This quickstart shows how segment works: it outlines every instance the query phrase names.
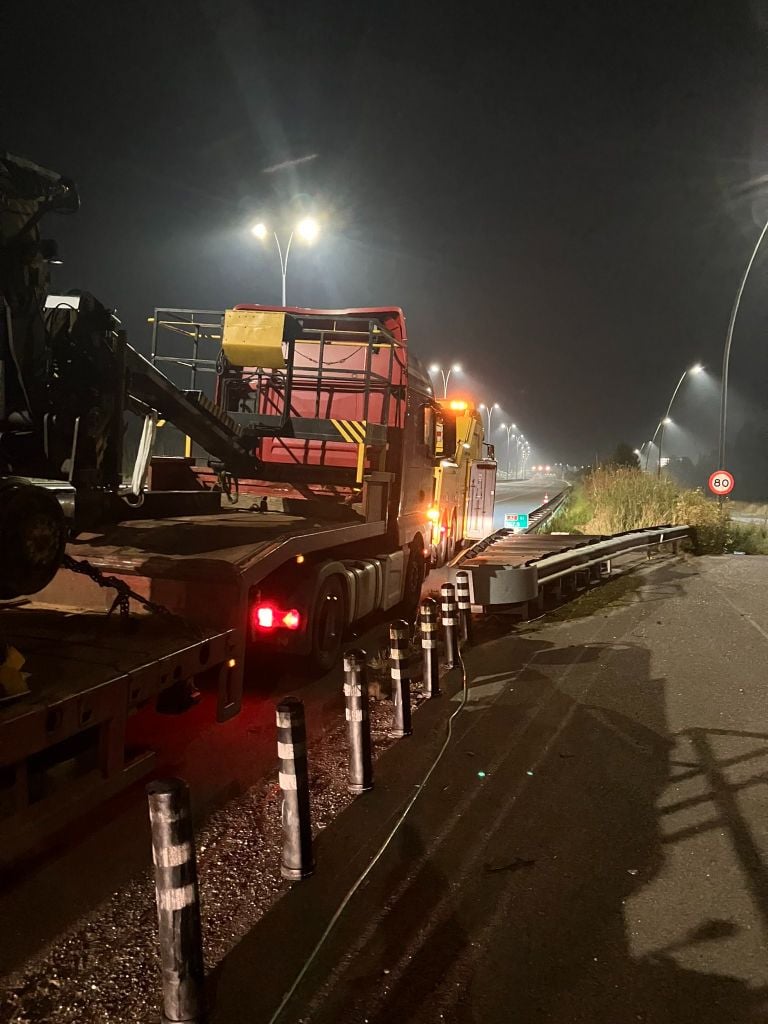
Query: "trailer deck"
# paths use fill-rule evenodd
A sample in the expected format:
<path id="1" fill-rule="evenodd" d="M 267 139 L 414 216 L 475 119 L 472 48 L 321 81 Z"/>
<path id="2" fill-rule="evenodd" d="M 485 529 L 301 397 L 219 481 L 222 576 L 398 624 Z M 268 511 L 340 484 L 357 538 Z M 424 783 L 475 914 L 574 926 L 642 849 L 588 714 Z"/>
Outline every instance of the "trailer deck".
<path id="1" fill-rule="evenodd" d="M 333 546 L 335 537 L 338 543 L 347 543 L 385 534 L 384 521 L 369 523 L 356 516 L 341 521 L 277 512 L 261 513 L 244 509 L 232 509 L 213 515 L 174 517 L 123 522 L 99 535 L 85 534 L 69 545 L 68 550 L 72 557 L 85 559 L 103 570 L 153 578 L 196 579 L 234 581 L 249 575 L 257 564 L 259 575 L 265 575 L 294 553 L 303 554 Z"/>
<path id="2" fill-rule="evenodd" d="M 216 686 L 224 693 L 235 647 L 234 630 L 203 633 L 172 617 L 144 614 L 132 615 L 128 621 L 87 610 L 68 610 L 31 602 L 0 611 L 0 628 L 4 640 L 24 654 L 29 692 L 0 700 L 0 863 L 9 860 L 93 805 L 151 770 L 154 758 L 152 751 L 126 749 L 127 718 L 154 698 L 186 681 Z"/>
<path id="3" fill-rule="evenodd" d="M 0 639 L 23 653 L 29 693 L 0 700 L 0 862 L 13 858 L 99 801 L 152 770 L 153 753 L 126 749 L 126 722 L 132 714 L 173 687 L 186 683 L 218 689 L 217 717 L 222 721 L 237 713 L 241 702 L 247 638 L 246 612 L 250 588 L 290 559 L 385 535 L 385 521 L 366 522 L 356 509 L 298 500 L 269 499 L 270 509 L 262 512 L 251 494 L 237 505 L 213 514 L 122 521 L 98 534 L 83 534 L 68 545 L 67 554 L 90 567 L 84 576 L 62 568 L 49 586 L 35 596 L 0 605 Z M 169 612 L 150 614 L 133 601 L 129 618 L 107 614 L 116 592 L 92 579 L 91 569 L 127 582 L 132 591 Z"/>

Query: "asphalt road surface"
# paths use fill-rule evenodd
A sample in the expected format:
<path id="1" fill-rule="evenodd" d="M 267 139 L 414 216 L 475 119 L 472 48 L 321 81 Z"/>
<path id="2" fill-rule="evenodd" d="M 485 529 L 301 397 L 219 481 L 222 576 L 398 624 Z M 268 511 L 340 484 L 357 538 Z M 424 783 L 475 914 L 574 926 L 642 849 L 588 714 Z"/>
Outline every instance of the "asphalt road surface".
<path id="1" fill-rule="evenodd" d="M 146 868 L 148 851 L 147 814 L 143 779 L 62 831 L 58 837 L 12 868 L 0 871 L 0 918 L 4 923 L 4 936 L 0 941 L 0 994 L 5 980 L 21 971 L 50 945 L 54 958 L 61 943 L 77 945 L 83 915 L 99 914 L 105 902 Z M 132 743 L 158 751 L 155 775 L 179 775 L 190 781 L 197 818 L 205 822 L 209 811 L 244 793 L 270 775 L 275 765 L 274 702 L 289 693 L 301 696 L 305 702 L 310 733 L 315 741 L 343 717 L 340 668 L 318 680 L 307 679 L 296 666 L 259 664 L 245 691 L 241 715 L 224 724 L 215 722 L 215 694 L 205 693 L 200 704 L 183 716 L 167 718 L 147 711 L 130 721 Z M 500 508 L 527 511 L 541 504 L 549 483 L 522 481 L 499 485 Z M 373 654 L 384 644 L 385 615 L 379 625 L 365 631 L 356 641 Z M 92 945 L 102 942 L 100 933 L 92 932 Z M 110 964 L 104 963 L 104 976 L 112 974 Z M 98 975 L 98 962 L 94 954 L 92 968 Z M 93 1007 L 93 1020 L 99 1019 L 99 1008 Z M 63 961 L 60 965 L 62 975 L 67 972 Z M 232 815 L 241 813 L 235 804 Z"/>
<path id="2" fill-rule="evenodd" d="M 354 802 L 319 838 L 316 875 L 291 890 L 220 965 L 213 979 L 215 1024 L 249 1019 L 267 1022 L 302 967 L 305 974 L 279 1024 L 445 1024 L 743 1024 L 768 1020 L 768 738 L 765 681 L 768 676 L 767 560 L 726 557 L 666 561 L 607 584 L 557 612 L 467 652 L 468 702 L 455 719 L 452 742 L 404 822 L 317 952 L 312 952 L 345 895 L 370 863 L 442 745 L 448 713 L 459 706 L 461 680 L 455 671 L 446 697 L 424 705 L 414 717 L 415 734 L 382 755 L 375 790 Z"/>
<path id="3" fill-rule="evenodd" d="M 497 482 L 495 509 L 493 525 L 495 530 L 505 526 L 504 517 L 506 513 L 529 513 L 544 503 L 547 498 L 551 498 L 564 489 L 565 483 L 553 477 L 517 481 Z"/>

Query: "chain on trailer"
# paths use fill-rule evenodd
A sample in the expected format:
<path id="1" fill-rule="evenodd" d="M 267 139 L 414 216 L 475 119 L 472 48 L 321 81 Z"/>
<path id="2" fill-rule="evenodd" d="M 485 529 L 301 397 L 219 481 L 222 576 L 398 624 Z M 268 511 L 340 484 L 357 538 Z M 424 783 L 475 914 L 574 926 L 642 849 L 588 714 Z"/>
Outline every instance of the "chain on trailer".
<path id="1" fill-rule="evenodd" d="M 239 478 L 226 470 L 220 470 L 217 474 L 218 483 L 222 491 L 230 504 L 236 504 L 239 498 Z"/>
<path id="2" fill-rule="evenodd" d="M 187 620 L 177 615 L 165 606 L 147 598 L 131 588 L 125 581 L 114 576 L 107 576 L 97 567 L 85 559 L 76 559 L 66 553 L 63 558 L 62 567 L 78 574 L 86 576 L 103 589 L 114 589 L 117 593 L 107 613 L 108 618 L 117 609 L 122 622 L 127 625 L 130 614 L 130 599 L 134 600 L 149 612 L 181 624 L 196 636 L 202 635 L 199 629 Z"/>

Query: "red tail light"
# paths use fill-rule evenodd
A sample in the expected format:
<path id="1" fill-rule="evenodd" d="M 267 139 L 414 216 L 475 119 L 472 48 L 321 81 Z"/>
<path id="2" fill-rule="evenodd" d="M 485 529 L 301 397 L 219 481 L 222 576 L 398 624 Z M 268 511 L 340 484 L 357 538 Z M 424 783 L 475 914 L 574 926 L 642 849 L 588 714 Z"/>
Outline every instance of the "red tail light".
<path id="1" fill-rule="evenodd" d="M 261 603 L 253 607 L 251 618 L 253 628 L 265 632 L 274 629 L 276 625 L 276 618 L 275 609 L 271 604 Z"/>
<path id="2" fill-rule="evenodd" d="M 253 632 L 267 633 L 281 627 L 295 632 L 301 627 L 302 621 L 300 612 L 296 608 L 286 611 L 282 611 L 269 602 L 260 602 L 251 608 L 251 626 Z"/>

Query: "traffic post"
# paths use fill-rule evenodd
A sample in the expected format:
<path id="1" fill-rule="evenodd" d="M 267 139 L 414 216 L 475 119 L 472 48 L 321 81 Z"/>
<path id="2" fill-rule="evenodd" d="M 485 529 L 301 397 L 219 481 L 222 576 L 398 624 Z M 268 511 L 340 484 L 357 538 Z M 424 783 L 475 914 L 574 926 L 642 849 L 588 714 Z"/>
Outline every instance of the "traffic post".
<path id="1" fill-rule="evenodd" d="M 276 712 L 279 766 L 279 783 L 282 795 L 282 818 L 283 840 L 281 859 L 281 876 L 288 880 L 300 880 L 312 874 L 314 867 L 312 844 L 304 703 L 297 698 L 289 697 L 278 703 Z"/>
<path id="2" fill-rule="evenodd" d="M 345 716 L 347 721 L 349 748 L 348 792 L 355 794 L 365 792 L 373 787 L 373 775 L 368 690 L 366 672 L 366 658 L 364 650 L 352 650 L 344 654 L 344 675 Z"/>
<path id="3" fill-rule="evenodd" d="M 469 573 L 465 570 L 459 570 L 456 574 L 456 593 L 460 633 L 461 640 L 471 644 L 473 639 L 472 634 L 472 623 Z"/>
<path id="4" fill-rule="evenodd" d="M 450 583 L 444 583 L 441 587 L 441 614 L 444 637 L 446 664 L 447 668 L 453 668 L 459 661 L 458 612 L 456 604 L 454 586 Z"/>
<path id="5" fill-rule="evenodd" d="M 389 632 L 392 688 L 394 708 L 392 725 L 389 733 L 390 737 L 398 738 L 410 735 L 412 731 L 410 693 L 410 674 L 408 668 L 409 625 L 403 619 L 391 623 Z"/>
<path id="6" fill-rule="evenodd" d="M 163 1023 L 182 1022 L 186 1024 L 200 1024 L 204 1014 L 204 972 L 198 879 L 188 784 L 181 778 L 152 781 L 146 788 L 151 828 L 162 980 Z"/>
<path id="7" fill-rule="evenodd" d="M 440 693 L 439 672 L 438 629 L 438 606 L 436 601 L 430 597 L 422 602 L 420 612 L 420 625 L 423 668 L 423 687 L 424 695 L 428 698 L 438 697 Z"/>

